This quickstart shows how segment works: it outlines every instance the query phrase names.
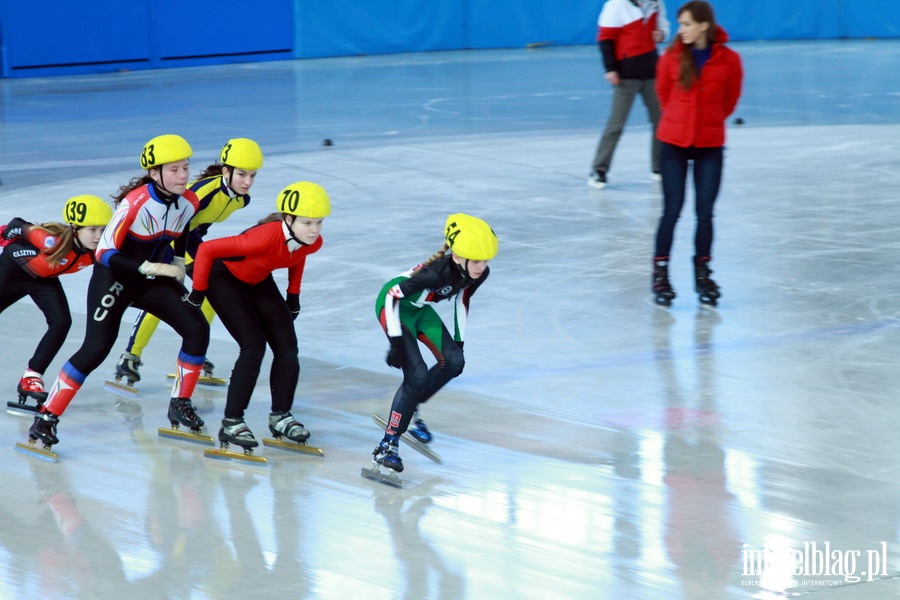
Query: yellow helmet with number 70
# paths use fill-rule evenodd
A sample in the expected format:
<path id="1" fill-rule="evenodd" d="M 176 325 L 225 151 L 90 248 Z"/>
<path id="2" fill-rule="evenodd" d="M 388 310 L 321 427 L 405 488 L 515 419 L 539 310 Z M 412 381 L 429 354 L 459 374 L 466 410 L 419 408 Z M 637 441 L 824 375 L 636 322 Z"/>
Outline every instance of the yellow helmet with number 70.
<path id="1" fill-rule="evenodd" d="M 470 260 L 491 260 L 498 252 L 498 238 L 489 225 L 481 219 L 464 213 L 457 213 L 448 216 L 445 226 L 445 239 L 452 252 L 458 256 Z"/>
<path id="2" fill-rule="evenodd" d="M 108 224 L 113 214 L 109 203 L 94 195 L 80 195 L 69 198 L 63 207 L 63 218 L 66 223 L 80 227 L 104 226 Z"/>
<path id="3" fill-rule="evenodd" d="M 299 181 L 289 185 L 280 192 L 276 200 L 276 209 L 280 212 L 297 216 L 315 219 L 327 217 L 331 212 L 331 204 L 328 194 L 320 185 L 305 181 Z"/>

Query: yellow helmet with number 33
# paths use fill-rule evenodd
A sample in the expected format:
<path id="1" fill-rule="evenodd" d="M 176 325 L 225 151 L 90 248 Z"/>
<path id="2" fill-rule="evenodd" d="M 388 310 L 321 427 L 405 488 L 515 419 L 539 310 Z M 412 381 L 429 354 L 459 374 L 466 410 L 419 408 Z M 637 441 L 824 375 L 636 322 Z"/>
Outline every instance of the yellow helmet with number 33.
<path id="1" fill-rule="evenodd" d="M 140 164 L 143 169 L 147 170 L 165 164 L 180 161 L 192 157 L 192 148 L 185 139 L 180 136 L 172 134 L 165 134 L 153 138 L 144 145 L 140 158 Z"/>

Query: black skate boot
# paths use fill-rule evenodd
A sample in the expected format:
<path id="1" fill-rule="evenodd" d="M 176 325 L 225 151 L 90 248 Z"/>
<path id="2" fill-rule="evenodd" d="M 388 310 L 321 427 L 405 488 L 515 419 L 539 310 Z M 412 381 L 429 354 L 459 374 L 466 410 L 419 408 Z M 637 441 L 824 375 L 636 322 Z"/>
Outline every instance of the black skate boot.
<path id="1" fill-rule="evenodd" d="M 43 444 L 46 449 L 60 441 L 56 435 L 56 430 L 59 419 L 56 415 L 48 412 L 43 412 L 35 416 L 34 421 L 29 430 L 29 439 L 34 442 L 39 440 Z"/>
<path id="2" fill-rule="evenodd" d="M 259 445 L 253 434 L 246 424 L 243 418 L 224 418 L 218 434 L 218 439 L 223 447 L 234 444 L 243 448 L 245 452 L 250 451 Z"/>
<path id="3" fill-rule="evenodd" d="M 423 420 L 419 417 L 418 409 L 416 409 L 413 418 L 414 427 L 410 428 L 408 432 L 412 437 L 423 444 L 427 444 L 432 441 L 433 437 Z"/>
<path id="4" fill-rule="evenodd" d="M 213 377 L 215 366 L 210 360 L 204 359 L 203 367 L 202 368 L 202 372 L 203 376 L 208 377 Z"/>
<path id="5" fill-rule="evenodd" d="M 722 295 L 719 286 L 709 277 L 712 272 L 708 265 L 711 259 L 710 257 L 696 257 L 695 255 L 694 260 L 695 284 L 695 290 L 698 294 L 701 305 L 704 305 L 713 307 L 717 306 L 717 299 Z"/>
<path id="6" fill-rule="evenodd" d="M 668 272 L 668 257 L 656 257 L 653 261 L 652 288 L 654 295 L 655 303 L 660 306 L 669 307 L 676 296 L 676 294 L 669 281 Z"/>
<path id="7" fill-rule="evenodd" d="M 130 385 L 140 381 L 141 377 L 138 370 L 142 363 L 139 356 L 126 352 L 121 355 L 116 367 L 115 380 L 117 383 L 123 376 L 127 379 Z"/>
<path id="8" fill-rule="evenodd" d="M 168 417 L 173 429 L 178 429 L 180 424 L 196 432 L 204 425 L 204 421 L 197 415 L 195 407 L 191 403 L 190 398 L 171 398 L 168 412 Z"/>
<path id="9" fill-rule="evenodd" d="M 384 467 L 399 473 L 403 471 L 404 467 L 398 452 L 399 435 L 386 435 L 373 452 L 374 461 Z"/>
<path id="10" fill-rule="evenodd" d="M 291 413 L 287 412 L 274 412 L 269 414 L 269 430 L 277 441 L 284 437 L 298 443 L 305 443 L 310 436 L 310 432 L 300 423 L 293 417 Z"/>

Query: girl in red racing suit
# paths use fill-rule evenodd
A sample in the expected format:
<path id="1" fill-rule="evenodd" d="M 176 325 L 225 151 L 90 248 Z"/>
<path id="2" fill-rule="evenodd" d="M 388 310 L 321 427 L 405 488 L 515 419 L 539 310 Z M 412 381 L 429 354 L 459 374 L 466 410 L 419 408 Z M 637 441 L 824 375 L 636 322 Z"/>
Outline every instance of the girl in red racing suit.
<path id="1" fill-rule="evenodd" d="M 42 376 L 64 343 L 72 323 L 67 297 L 58 277 L 65 274 L 75 273 L 94 264 L 94 251 L 112 214 L 109 204 L 97 196 L 83 195 L 70 198 L 63 207 L 64 223 L 43 223 L 38 226 L 17 217 L 4 227 L 0 246 L 5 246 L 5 251 L 0 256 L 0 313 L 26 295 L 31 298 L 44 315 L 48 328 L 38 344 L 17 387 L 19 405 L 26 409 L 26 398 L 31 397 L 40 405 L 47 397 Z"/>

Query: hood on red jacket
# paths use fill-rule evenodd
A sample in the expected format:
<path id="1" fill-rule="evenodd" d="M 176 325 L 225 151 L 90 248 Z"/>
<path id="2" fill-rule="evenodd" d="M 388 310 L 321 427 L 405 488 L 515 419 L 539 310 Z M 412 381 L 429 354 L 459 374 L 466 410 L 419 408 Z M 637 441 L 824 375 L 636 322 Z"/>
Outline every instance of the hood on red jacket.
<path id="1" fill-rule="evenodd" d="M 723 44 L 728 42 L 730 38 L 725 29 L 719 25 L 716 25 L 712 37 L 712 44 Z M 674 41 L 673 39 L 672 47 L 680 49 L 683 45 L 681 38 L 676 34 Z"/>

